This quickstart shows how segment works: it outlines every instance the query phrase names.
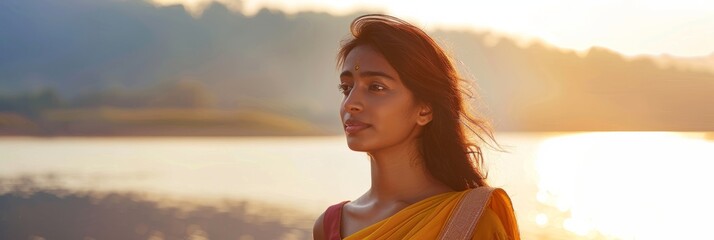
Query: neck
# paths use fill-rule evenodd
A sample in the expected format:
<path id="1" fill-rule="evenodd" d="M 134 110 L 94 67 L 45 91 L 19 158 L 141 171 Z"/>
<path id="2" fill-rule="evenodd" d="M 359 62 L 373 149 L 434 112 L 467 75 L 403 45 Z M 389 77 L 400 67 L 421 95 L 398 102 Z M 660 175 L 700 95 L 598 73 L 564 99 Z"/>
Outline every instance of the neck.
<path id="1" fill-rule="evenodd" d="M 406 141 L 397 145 L 377 151 L 368 153 L 371 159 L 371 187 L 368 193 L 369 197 L 374 201 L 381 202 L 392 202 L 396 201 L 401 202 L 412 203 L 432 195 L 445 192 L 450 191 L 450 188 L 436 180 L 428 171 L 424 166 L 422 157 L 418 153 L 416 146 L 416 141 Z"/>

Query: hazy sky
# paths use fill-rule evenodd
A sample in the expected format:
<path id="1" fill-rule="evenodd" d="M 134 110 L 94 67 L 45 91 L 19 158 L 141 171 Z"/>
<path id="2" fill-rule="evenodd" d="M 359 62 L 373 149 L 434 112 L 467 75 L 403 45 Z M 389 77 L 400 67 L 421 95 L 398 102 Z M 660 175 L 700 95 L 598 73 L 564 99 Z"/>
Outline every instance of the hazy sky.
<path id="1" fill-rule="evenodd" d="M 645 54 L 652 55 L 666 54 L 683 57 L 714 55 L 714 1 L 706 0 L 651 1 L 641 0 L 599 0 L 587 1 L 565 0 L 543 0 L 535 1 L 523 0 L 477 1 L 442 0 L 437 1 L 405 0 L 368 0 L 364 1 L 348 0 L 242 0 L 242 7 L 234 0 L 217 0 L 249 15 L 264 7 L 281 10 L 291 13 L 306 10 L 326 11 L 336 14 L 345 14 L 359 9 L 382 11 L 415 22 L 424 27 L 434 27 L 457 28 L 467 27 L 482 30 L 494 30 L 508 35 L 524 37 L 528 39 L 536 38 L 560 47 L 584 51 L 592 46 L 600 46 L 612 49 L 629 56 Z M 196 14 L 211 0 L 152 0 L 161 4 L 183 3 Z"/>

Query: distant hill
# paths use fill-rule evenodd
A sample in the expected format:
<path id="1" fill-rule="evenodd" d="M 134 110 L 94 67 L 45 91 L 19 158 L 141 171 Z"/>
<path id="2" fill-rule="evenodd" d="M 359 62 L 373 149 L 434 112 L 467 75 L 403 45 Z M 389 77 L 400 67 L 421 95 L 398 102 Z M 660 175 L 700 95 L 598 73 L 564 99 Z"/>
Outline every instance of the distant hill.
<path id="1" fill-rule="evenodd" d="M 338 109 L 341 96 L 336 88 L 335 56 L 340 40 L 347 36 L 349 23 L 357 15 L 333 16 L 325 13 L 307 12 L 290 15 L 263 9 L 253 17 L 234 12 L 215 2 L 199 18 L 194 18 L 181 6 L 158 7 L 139 0 L 3 0 L 0 6 L 0 96 L 11 96 L 49 88 L 70 108 L 90 99 L 107 99 L 101 95 L 119 89 L 127 96 L 161 86 L 190 82 L 204 100 L 194 107 L 232 110 L 253 109 L 308 121 L 331 133 L 339 133 Z M 492 120 L 498 130 L 519 131 L 657 130 L 714 130 L 714 67 L 708 68 L 709 59 L 679 59 L 666 56 L 629 58 L 604 48 L 593 48 L 583 55 L 537 42 L 522 47 L 513 40 L 490 32 L 434 31 L 433 35 L 461 62 L 465 77 L 475 80 L 481 99 L 476 102 L 477 110 Z M 106 102 L 104 107 L 115 107 L 113 102 Z M 125 107 L 146 107 L 139 104 Z"/>

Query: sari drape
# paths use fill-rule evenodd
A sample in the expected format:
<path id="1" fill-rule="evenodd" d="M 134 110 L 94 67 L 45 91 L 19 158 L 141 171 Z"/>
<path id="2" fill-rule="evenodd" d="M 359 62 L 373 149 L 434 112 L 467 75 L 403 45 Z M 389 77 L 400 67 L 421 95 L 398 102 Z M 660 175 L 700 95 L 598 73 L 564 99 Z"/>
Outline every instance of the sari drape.
<path id="1" fill-rule="evenodd" d="M 469 190 L 457 192 L 449 192 L 435 195 L 406 207 L 390 217 L 380 221 L 344 238 L 348 240 L 359 239 L 436 239 L 459 202 Z M 519 239 L 518 229 L 510 200 L 503 189 L 497 189 L 492 196 L 480 219 L 474 227 L 474 233 L 472 239 Z"/>

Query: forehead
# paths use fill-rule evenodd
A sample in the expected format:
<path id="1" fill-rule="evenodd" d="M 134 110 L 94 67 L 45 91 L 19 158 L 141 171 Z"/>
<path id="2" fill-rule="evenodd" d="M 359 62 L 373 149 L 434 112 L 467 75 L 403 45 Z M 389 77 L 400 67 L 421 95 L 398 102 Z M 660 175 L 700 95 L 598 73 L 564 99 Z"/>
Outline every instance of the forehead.
<path id="1" fill-rule="evenodd" d="M 350 51 L 346 57 L 344 63 L 342 67 L 342 71 L 348 71 L 355 72 L 355 66 L 359 66 L 359 71 L 378 71 L 383 72 L 395 77 L 398 77 L 396 70 L 391 66 L 387 60 L 382 54 L 372 47 L 368 45 L 359 45 Z"/>

